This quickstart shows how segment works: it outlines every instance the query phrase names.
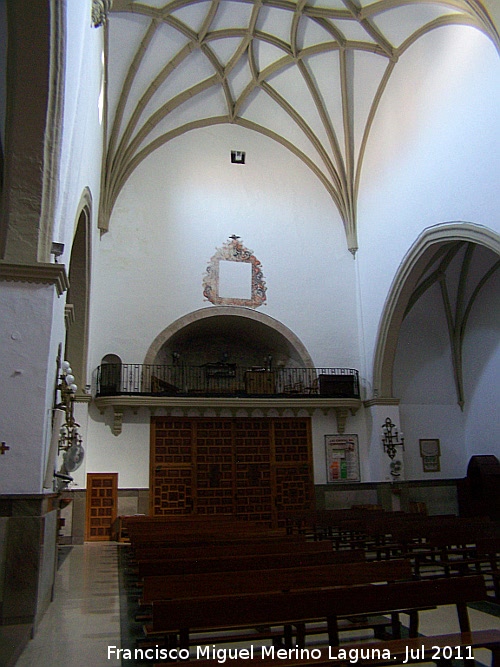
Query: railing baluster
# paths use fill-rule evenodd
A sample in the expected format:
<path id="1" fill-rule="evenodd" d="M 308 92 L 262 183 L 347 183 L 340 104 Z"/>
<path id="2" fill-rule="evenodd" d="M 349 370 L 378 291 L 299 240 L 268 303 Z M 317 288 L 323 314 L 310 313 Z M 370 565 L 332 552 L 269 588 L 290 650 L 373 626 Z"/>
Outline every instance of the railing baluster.
<path id="1" fill-rule="evenodd" d="M 192 366 L 177 363 L 173 365 L 113 364 L 103 364 L 94 371 L 93 380 L 95 395 L 99 396 L 143 394 L 147 395 L 210 396 L 247 396 L 247 373 L 256 374 L 262 372 L 263 383 L 257 383 L 264 396 L 270 396 L 290 398 L 304 396 L 335 396 L 335 386 L 339 387 L 338 397 L 360 398 L 358 370 L 347 368 L 310 368 L 284 367 L 268 369 L 261 368 L 257 369 L 221 363 Z"/>

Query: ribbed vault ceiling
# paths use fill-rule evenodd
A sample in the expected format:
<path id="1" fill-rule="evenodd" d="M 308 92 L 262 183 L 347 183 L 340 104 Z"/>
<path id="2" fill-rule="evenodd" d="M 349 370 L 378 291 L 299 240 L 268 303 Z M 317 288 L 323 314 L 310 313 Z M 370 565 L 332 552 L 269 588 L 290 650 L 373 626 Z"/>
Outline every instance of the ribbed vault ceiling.
<path id="1" fill-rule="evenodd" d="M 452 25 L 472 26 L 484 32 L 500 50 L 500 38 L 480 0 L 195 0 L 143 0 L 114 0 L 107 27 L 107 100 L 105 114 L 108 141 L 99 226 L 105 231 L 115 202 L 127 178 L 149 154 L 172 139 L 193 129 L 230 122 L 266 135 L 289 149 L 314 172 L 328 191 L 344 222 L 348 246 L 354 253 L 357 247 L 356 207 L 363 157 L 377 109 L 392 72 L 407 49 L 418 39 L 436 28 Z"/>

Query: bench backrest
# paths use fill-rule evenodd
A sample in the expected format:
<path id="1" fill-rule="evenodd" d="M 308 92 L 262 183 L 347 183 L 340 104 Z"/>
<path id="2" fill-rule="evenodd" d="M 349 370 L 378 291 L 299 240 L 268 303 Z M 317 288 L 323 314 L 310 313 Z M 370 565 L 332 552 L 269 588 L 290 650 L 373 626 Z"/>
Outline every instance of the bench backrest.
<path id="1" fill-rule="evenodd" d="M 366 585 L 316 590 L 313 595 L 308 591 L 277 593 L 190 598 L 153 602 L 152 628 L 156 632 L 179 633 L 185 643 L 189 631 L 225 629 L 240 627 L 255 627 L 261 625 L 280 625 L 327 619 L 331 636 L 335 635 L 337 617 L 361 614 L 386 613 L 455 604 L 459 612 L 460 630 L 468 633 L 470 629 L 466 607 L 467 603 L 487 599 L 484 578 L 478 575 L 469 577 L 392 583 L 377 585 Z"/>
<path id="2" fill-rule="evenodd" d="M 164 547 L 165 546 L 136 547 L 134 551 L 136 560 L 168 560 L 166 559 L 221 557 L 256 554 L 286 553 L 291 551 L 304 552 L 321 552 L 332 551 L 332 543 L 325 541 L 307 542 L 302 538 L 292 537 L 278 539 L 261 541 L 254 539 L 238 542 L 231 542 L 227 544 L 217 544 Z"/>
<path id="3" fill-rule="evenodd" d="M 128 529 L 129 539 L 133 545 L 163 543 L 168 544 L 202 542 L 210 543 L 238 541 L 249 539 L 272 540 L 285 537 L 285 533 L 280 530 L 273 531 L 241 527 L 229 523 L 224 527 L 196 529 L 192 527 L 175 528 L 169 525 L 158 524 L 158 526 L 146 527 L 140 530 Z"/>
<path id="4" fill-rule="evenodd" d="M 401 580 L 410 580 L 412 575 L 412 567 L 409 560 L 401 560 L 350 563 L 321 565 L 296 568 L 284 568 L 249 571 L 218 572 L 216 576 L 207 573 L 199 574 L 152 576 L 144 577 L 141 602 L 148 605 L 157 600 L 185 597 L 202 597 L 220 595 L 259 593 L 321 588 Z"/>
<path id="5" fill-rule="evenodd" d="M 360 562 L 365 560 L 365 552 L 361 550 L 335 551 L 331 550 L 326 552 L 304 551 L 285 552 L 276 554 L 258 554 L 230 557 L 154 560 L 138 561 L 137 565 L 139 577 L 155 575 L 180 574 L 245 570 L 274 569 L 278 568 L 299 567 L 332 563 Z"/>

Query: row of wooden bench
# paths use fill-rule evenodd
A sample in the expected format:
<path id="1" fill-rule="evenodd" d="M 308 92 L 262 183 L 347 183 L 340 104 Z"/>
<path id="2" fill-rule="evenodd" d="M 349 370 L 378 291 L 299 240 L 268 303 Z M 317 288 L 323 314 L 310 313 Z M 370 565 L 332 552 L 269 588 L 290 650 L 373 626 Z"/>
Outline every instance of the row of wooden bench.
<path id="1" fill-rule="evenodd" d="M 496 597 L 500 601 L 499 573 L 500 551 L 500 525 L 487 518 L 461 518 L 454 515 L 430 516 L 379 511 L 334 510 L 316 512 L 310 511 L 291 514 L 287 521 L 287 534 L 302 534 L 316 540 L 329 540 L 335 549 L 355 548 L 365 550 L 368 558 L 382 559 L 408 557 L 414 562 L 414 573 L 417 579 L 430 573 L 447 576 L 468 573 L 472 567 L 477 571 L 489 572 Z"/>
<path id="2" fill-rule="evenodd" d="M 307 543 L 307 553 L 316 552 L 316 556 L 308 556 L 313 562 L 322 563 L 320 552 L 329 552 L 324 557 L 333 561 L 331 540 L 311 541 L 302 533 L 285 535 L 280 531 L 268 531 L 259 526 L 233 521 L 230 517 L 209 521 L 191 517 L 187 520 L 168 521 L 157 517 L 150 521 L 144 518 L 130 522 L 141 525 L 129 529 L 141 576 L 169 571 L 179 573 L 191 571 L 196 562 L 200 562 L 197 571 L 216 571 L 222 569 L 249 569 L 251 559 L 243 558 L 250 540 L 259 546 L 258 552 L 265 558 L 253 568 L 268 568 L 272 562 L 271 553 L 287 552 L 297 565 Z M 369 524 L 363 533 L 351 531 L 351 541 L 342 549 L 335 549 L 340 554 L 337 560 L 360 557 L 361 550 L 366 559 L 407 558 L 413 562 L 415 578 L 469 574 L 473 571 L 487 575 L 496 599 L 500 601 L 500 532 L 496 523 L 488 521 L 473 521 L 450 517 L 414 517 L 398 514 L 394 517 L 387 515 L 383 524 L 379 516 L 376 530 Z M 367 531 L 371 531 L 375 546 L 365 538 Z M 178 560 L 169 564 L 162 562 L 169 559 Z M 203 565 L 199 560 L 200 555 L 204 560 Z"/>
<path id="3" fill-rule="evenodd" d="M 187 522 L 177 521 L 143 520 L 141 530 L 130 532 L 132 545 L 136 555 L 144 558 L 137 561 L 137 571 L 142 583 L 142 603 L 151 604 L 152 618 L 146 626 L 146 636 L 156 642 L 161 637 L 170 652 L 191 650 L 205 638 L 213 647 L 219 641 L 237 640 L 247 642 L 269 640 L 291 652 L 304 647 L 307 635 L 325 631 L 317 622 L 322 621 L 325 625 L 330 646 L 338 646 L 340 630 L 371 627 L 376 637 L 393 637 L 382 645 L 391 652 L 391 660 L 405 650 L 416 650 L 419 609 L 449 604 L 456 604 L 461 633 L 447 639 L 444 646 L 485 646 L 498 659 L 500 633 L 494 631 L 480 634 L 470 632 L 466 603 L 485 600 L 487 595 L 484 578 L 478 575 L 429 581 L 411 581 L 412 573 L 410 559 L 386 560 L 365 563 L 363 549 L 334 551 L 330 543 L 309 542 L 303 537 L 292 539 L 251 526 L 234 526 L 230 520 L 203 522 L 193 519 Z M 399 614 L 403 611 L 409 613 L 411 639 L 399 640 Z M 321 664 L 316 653 L 312 662 L 303 657 L 291 656 L 289 662 L 279 664 Z M 155 558 L 160 552 L 145 552 L 152 544 L 161 545 L 161 559 Z M 163 535 L 163 539 L 151 540 L 152 534 Z M 207 666 L 216 662 L 197 660 Z M 260 656 L 258 664 L 267 664 Z"/>

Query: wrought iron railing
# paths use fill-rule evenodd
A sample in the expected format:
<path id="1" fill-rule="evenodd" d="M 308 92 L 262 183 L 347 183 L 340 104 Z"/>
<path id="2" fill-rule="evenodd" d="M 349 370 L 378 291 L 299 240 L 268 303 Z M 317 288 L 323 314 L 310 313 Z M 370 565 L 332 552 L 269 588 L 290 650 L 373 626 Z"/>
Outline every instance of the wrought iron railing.
<path id="1" fill-rule="evenodd" d="M 220 363 L 208 363 L 200 366 L 127 364 L 103 364 L 95 370 L 93 380 L 93 392 L 96 397 L 132 395 L 159 396 L 188 396 L 193 397 L 220 396 L 253 397 L 258 396 L 291 397 L 313 397 L 360 398 L 358 370 L 346 368 L 279 368 L 241 367 L 231 363 Z"/>

